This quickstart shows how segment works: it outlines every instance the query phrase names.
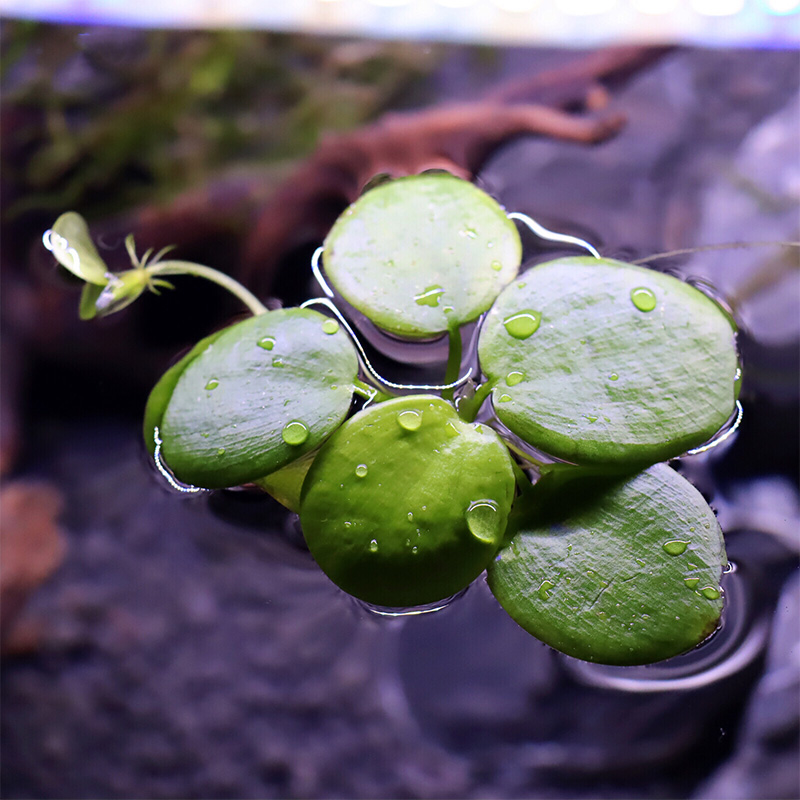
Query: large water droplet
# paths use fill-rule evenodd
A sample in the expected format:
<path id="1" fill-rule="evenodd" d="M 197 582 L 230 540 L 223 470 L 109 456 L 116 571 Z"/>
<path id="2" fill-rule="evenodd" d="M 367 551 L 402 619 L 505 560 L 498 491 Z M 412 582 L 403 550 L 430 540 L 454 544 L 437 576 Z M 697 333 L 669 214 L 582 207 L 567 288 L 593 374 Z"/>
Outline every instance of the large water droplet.
<path id="1" fill-rule="evenodd" d="M 506 377 L 506 382 L 509 387 L 512 387 L 520 383 L 524 378 L 524 373 L 517 371 L 511 371 Z"/>
<path id="2" fill-rule="evenodd" d="M 688 588 L 693 589 L 696 587 L 699 582 L 699 578 L 693 578 L 685 578 L 684 581 L 685 584 Z"/>
<path id="3" fill-rule="evenodd" d="M 631 299 L 635 307 L 640 311 L 647 312 L 652 311 L 656 306 L 656 297 L 653 291 L 645 287 L 637 287 L 632 290 L 630 294 Z"/>
<path id="4" fill-rule="evenodd" d="M 708 599 L 718 599 L 720 596 L 720 591 L 718 588 L 709 585 L 704 587 L 699 590 L 700 594 L 701 594 Z"/>
<path id="5" fill-rule="evenodd" d="M 439 300 L 444 293 L 444 289 L 441 286 L 435 285 L 427 288 L 421 293 L 415 296 L 414 299 L 417 304 L 422 306 L 437 307 L 439 304 Z"/>
<path id="6" fill-rule="evenodd" d="M 502 521 L 497 504 L 492 500 L 483 499 L 471 502 L 466 513 L 467 526 L 473 536 L 483 542 L 491 544 L 496 543 L 502 533 L 501 526 Z"/>
<path id="7" fill-rule="evenodd" d="M 513 399 L 510 395 L 504 393 L 499 396 L 498 402 L 502 403 L 509 402 Z"/>
<path id="8" fill-rule="evenodd" d="M 366 476 L 368 472 L 368 468 L 366 464 L 363 463 L 358 465 L 355 469 L 355 473 L 357 477 L 362 478 Z"/>
<path id="9" fill-rule="evenodd" d="M 415 431 L 419 429 L 421 425 L 422 417 L 421 413 L 415 410 L 401 411 L 397 418 L 398 423 L 402 429 L 410 431 Z"/>
<path id="10" fill-rule="evenodd" d="M 272 350 L 275 344 L 275 338 L 268 336 L 263 336 L 256 344 L 261 348 L 267 350 Z"/>
<path id="11" fill-rule="evenodd" d="M 664 551 L 670 555 L 675 556 L 679 555 L 685 552 L 689 543 L 688 541 L 678 540 L 672 540 L 663 544 Z"/>
<path id="12" fill-rule="evenodd" d="M 491 267 L 494 271 L 498 272 L 502 270 L 502 263 L 498 260 L 493 260 L 491 263 Z"/>
<path id="13" fill-rule="evenodd" d="M 617 373 L 612 373 L 609 375 L 609 379 L 612 381 L 617 381 L 619 377 Z"/>
<path id="14" fill-rule="evenodd" d="M 282 431 L 282 437 L 285 442 L 290 445 L 295 446 L 302 444 L 308 437 L 309 431 L 306 425 L 300 421 L 295 420 L 286 424 Z"/>
<path id="15" fill-rule="evenodd" d="M 374 553 L 378 551 L 379 548 L 378 543 L 376 539 L 372 539 L 369 544 L 369 550 Z"/>
<path id="16" fill-rule="evenodd" d="M 272 366 L 277 368 L 281 368 L 285 366 L 285 365 L 284 361 L 280 358 L 277 357 L 272 359 Z"/>
<path id="17" fill-rule="evenodd" d="M 205 386 L 205 390 L 213 390 L 219 386 L 219 380 L 215 378 L 210 378 Z"/>
<path id="18" fill-rule="evenodd" d="M 503 323 L 506 329 L 511 336 L 518 339 L 525 339 L 532 335 L 539 327 L 541 319 L 541 312 L 530 310 L 523 310 L 507 317 Z"/>
<path id="19" fill-rule="evenodd" d="M 322 329 L 325 334 L 332 335 L 336 333 L 339 329 L 339 323 L 334 319 L 326 319 L 322 325 Z"/>

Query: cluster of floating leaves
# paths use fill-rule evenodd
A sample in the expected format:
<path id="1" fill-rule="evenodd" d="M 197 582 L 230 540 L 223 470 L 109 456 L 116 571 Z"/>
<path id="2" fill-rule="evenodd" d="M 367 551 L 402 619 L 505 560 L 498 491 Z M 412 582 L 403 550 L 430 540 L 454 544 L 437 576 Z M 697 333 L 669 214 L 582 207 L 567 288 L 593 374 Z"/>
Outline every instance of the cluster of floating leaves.
<path id="1" fill-rule="evenodd" d="M 555 648 L 583 659 L 618 665 L 658 661 L 691 648 L 714 631 L 723 608 L 719 579 L 726 560 L 721 530 L 702 496 L 663 462 L 730 434 L 730 420 L 742 417 L 735 395 L 740 374 L 733 326 L 722 309 L 695 288 L 667 275 L 604 258 L 576 237 L 549 232 L 522 214 L 508 214 L 477 187 L 448 175 L 423 175 L 382 184 L 364 195 L 339 218 L 311 264 L 325 295 L 294 309 L 268 310 L 240 291 L 255 316 L 206 338 L 164 375 L 151 394 L 145 416 L 144 437 L 167 480 L 186 490 L 256 483 L 300 515 L 306 541 L 317 563 L 336 584 L 380 613 L 416 613 L 444 606 L 485 570 L 497 600 L 521 626 Z M 355 308 L 382 331 L 410 342 L 449 336 L 450 356 L 442 384 L 399 384 L 377 375 L 342 308 Z M 518 281 L 523 249 L 516 221 L 551 240 L 584 247 L 590 254 L 532 266 Z M 70 270 L 80 259 L 80 251 L 57 223 L 48 238 L 56 258 Z M 461 329 L 478 320 L 477 350 L 461 356 Z M 477 380 L 460 365 L 477 359 L 481 371 Z M 366 400 L 352 415 L 353 395 Z M 91 255 L 87 230 L 80 245 Z"/>

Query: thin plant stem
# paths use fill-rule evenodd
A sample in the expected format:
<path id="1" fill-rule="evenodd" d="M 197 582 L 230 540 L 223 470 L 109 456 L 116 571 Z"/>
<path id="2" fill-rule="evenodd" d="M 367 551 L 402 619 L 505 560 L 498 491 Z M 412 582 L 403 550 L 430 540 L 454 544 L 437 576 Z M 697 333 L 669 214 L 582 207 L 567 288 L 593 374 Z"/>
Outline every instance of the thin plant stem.
<path id="1" fill-rule="evenodd" d="M 238 282 L 224 273 L 212 268 L 191 262 L 176 260 L 168 260 L 146 267 L 149 275 L 188 275 L 203 278 L 215 283 L 228 291 L 236 297 L 255 315 L 263 314 L 268 310 L 257 297 Z"/>
<path id="2" fill-rule="evenodd" d="M 456 327 L 449 331 L 449 349 L 444 384 L 451 384 L 456 382 L 459 376 L 462 354 L 462 339 L 460 329 Z M 449 400 L 453 400 L 454 387 L 450 387 L 442 390 L 442 398 Z"/>
<path id="3" fill-rule="evenodd" d="M 733 249 L 745 249 L 755 247 L 764 247 L 768 246 L 800 248 L 800 242 L 788 241 L 758 241 L 756 242 L 738 242 L 715 244 L 675 250 L 650 255 L 646 257 L 635 260 L 629 263 L 637 265 L 671 257 L 709 251 Z"/>
<path id="4" fill-rule="evenodd" d="M 466 422 L 473 422 L 485 400 L 495 386 L 490 382 L 486 382 L 478 387 L 474 394 L 470 397 L 461 397 L 456 405 L 459 416 Z"/>
<path id="5" fill-rule="evenodd" d="M 360 379 L 356 378 L 353 383 L 354 392 L 370 402 L 382 402 L 386 400 L 391 399 L 393 395 L 380 391 L 375 387 Z"/>

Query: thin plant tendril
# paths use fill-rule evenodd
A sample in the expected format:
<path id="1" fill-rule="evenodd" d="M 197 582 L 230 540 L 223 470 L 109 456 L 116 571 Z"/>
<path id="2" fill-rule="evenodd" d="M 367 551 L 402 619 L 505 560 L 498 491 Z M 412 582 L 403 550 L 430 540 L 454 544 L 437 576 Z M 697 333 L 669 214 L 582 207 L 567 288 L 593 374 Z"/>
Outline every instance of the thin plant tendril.
<path id="1" fill-rule="evenodd" d="M 788 241 L 758 241 L 756 242 L 737 242 L 716 244 L 680 249 L 654 254 L 635 260 L 629 263 L 637 265 L 671 257 L 709 251 L 735 249 L 744 249 L 752 247 L 762 247 L 771 246 L 795 248 L 800 248 L 800 242 Z"/>
<path id="2" fill-rule="evenodd" d="M 324 250 L 325 249 L 321 246 L 315 250 L 311 260 L 311 268 L 315 278 L 323 291 L 328 298 L 333 298 L 334 294 L 322 275 L 319 265 L 319 260 Z"/>
<path id="3" fill-rule="evenodd" d="M 322 305 L 331 310 L 347 331 L 357 348 L 364 368 L 377 382 L 394 389 L 405 390 L 443 391 L 456 388 L 466 382 L 470 377 L 473 371 L 471 366 L 467 372 L 457 380 L 447 384 L 402 384 L 393 382 L 381 376 L 371 364 L 359 339 L 348 322 L 336 306 L 328 298 L 313 298 L 301 304 L 300 308 L 306 308 L 313 305 Z"/>
<path id="4" fill-rule="evenodd" d="M 163 460 L 161 454 L 162 440 L 160 436 L 159 427 L 154 427 L 154 439 L 155 447 L 153 455 L 154 462 L 156 467 L 159 472 L 166 480 L 172 488 L 180 492 L 193 494 L 207 492 L 207 489 L 178 481 Z"/>
<path id="5" fill-rule="evenodd" d="M 525 214 L 518 212 L 512 212 L 507 215 L 509 219 L 520 221 L 528 227 L 535 235 L 544 240 L 573 244 L 586 250 L 592 254 L 595 258 L 600 259 L 601 257 L 598 251 L 589 243 L 577 237 L 552 231 L 546 228 Z"/>

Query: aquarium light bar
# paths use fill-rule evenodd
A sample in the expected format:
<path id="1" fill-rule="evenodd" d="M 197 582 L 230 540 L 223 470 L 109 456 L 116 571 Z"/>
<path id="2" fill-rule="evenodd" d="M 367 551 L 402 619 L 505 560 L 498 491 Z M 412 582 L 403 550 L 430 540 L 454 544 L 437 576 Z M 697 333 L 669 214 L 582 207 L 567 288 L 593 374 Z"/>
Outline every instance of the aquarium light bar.
<path id="1" fill-rule="evenodd" d="M 210 28 L 231 27 L 396 39 L 454 41 L 492 44 L 593 46 L 619 42 L 674 42 L 716 46 L 742 45 L 776 47 L 792 46 L 800 42 L 800 0 L 291 0 L 229 0 L 224 4 L 198 0 L 135 0 L 0 0 L 0 12 L 5 16 L 66 23 L 128 25 L 132 26 Z"/>

